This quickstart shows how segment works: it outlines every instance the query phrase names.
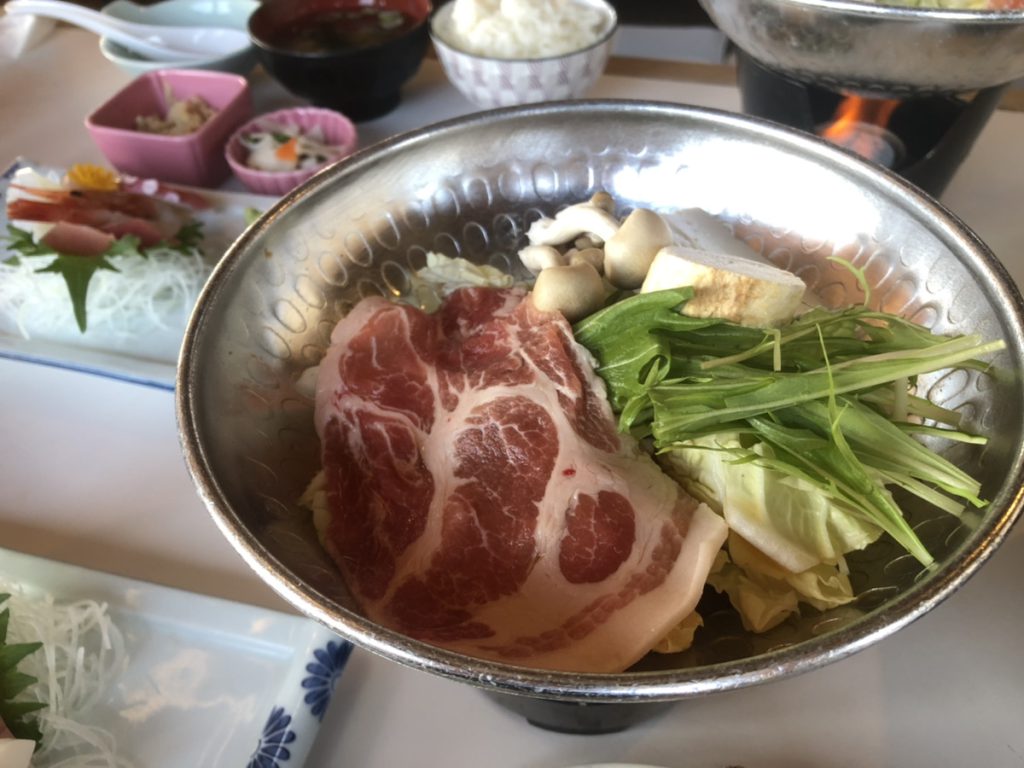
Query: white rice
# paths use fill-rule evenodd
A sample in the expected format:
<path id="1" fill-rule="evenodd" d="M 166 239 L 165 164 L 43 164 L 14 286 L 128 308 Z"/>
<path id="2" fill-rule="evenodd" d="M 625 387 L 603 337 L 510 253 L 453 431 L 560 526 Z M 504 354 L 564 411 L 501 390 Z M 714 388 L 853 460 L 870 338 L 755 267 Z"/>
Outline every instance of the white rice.
<path id="1" fill-rule="evenodd" d="M 573 0 L 455 0 L 447 23 L 437 30 L 442 39 L 461 50 L 478 55 L 503 59 L 544 58 L 581 50 L 596 42 L 606 28 L 606 15 L 593 6 Z"/>

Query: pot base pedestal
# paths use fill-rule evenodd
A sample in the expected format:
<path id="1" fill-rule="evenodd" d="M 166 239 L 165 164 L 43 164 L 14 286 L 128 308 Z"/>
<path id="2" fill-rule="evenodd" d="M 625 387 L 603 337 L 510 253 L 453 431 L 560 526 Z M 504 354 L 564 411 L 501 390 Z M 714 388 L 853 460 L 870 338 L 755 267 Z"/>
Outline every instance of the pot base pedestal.
<path id="1" fill-rule="evenodd" d="M 543 729 L 566 734 L 589 735 L 609 734 L 625 730 L 636 724 L 658 716 L 673 706 L 676 702 L 599 703 L 572 702 L 526 697 L 488 691 L 484 694 L 503 707 L 525 718 L 530 724 Z"/>

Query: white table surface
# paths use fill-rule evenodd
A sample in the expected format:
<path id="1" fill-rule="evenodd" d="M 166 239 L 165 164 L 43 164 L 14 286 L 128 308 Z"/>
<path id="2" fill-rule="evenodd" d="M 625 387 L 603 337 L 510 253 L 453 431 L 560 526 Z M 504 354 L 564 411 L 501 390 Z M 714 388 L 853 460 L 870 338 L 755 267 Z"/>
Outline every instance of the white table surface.
<path id="1" fill-rule="evenodd" d="M 341 681 L 308 763 L 310 767 L 424 765 L 509 768 L 547 768 L 597 762 L 635 762 L 679 768 L 803 768 L 813 766 L 1024 766 L 1024 598 L 1024 535 L 1020 527 L 968 585 L 922 620 L 854 657 L 791 680 L 680 703 L 655 719 L 620 734 L 592 737 L 558 735 L 533 728 L 469 687 L 412 671 L 357 649 Z M 61 370 L 0 359 L 0 546 L 116 573 L 283 610 L 289 610 L 248 568 L 220 536 L 193 490 L 179 452 L 171 393 Z M 82 118 L 130 79 L 99 56 L 94 35 L 63 28 L 21 59 L 0 64 L 0 163 L 21 155 L 52 165 L 103 160 L 83 129 Z M 1024 282 L 1022 195 L 1024 188 L 1024 115 L 1004 112 L 995 115 L 943 199 L 1005 262 L 1019 284 Z M 406 89 L 403 103 L 393 114 L 359 127 L 364 143 L 473 109 L 446 81 L 435 61 L 428 61 Z M 735 88 L 605 76 L 593 96 L 660 99 L 736 110 L 740 102 Z M 252 85 L 258 112 L 294 102 L 275 85 L 257 74 Z"/>

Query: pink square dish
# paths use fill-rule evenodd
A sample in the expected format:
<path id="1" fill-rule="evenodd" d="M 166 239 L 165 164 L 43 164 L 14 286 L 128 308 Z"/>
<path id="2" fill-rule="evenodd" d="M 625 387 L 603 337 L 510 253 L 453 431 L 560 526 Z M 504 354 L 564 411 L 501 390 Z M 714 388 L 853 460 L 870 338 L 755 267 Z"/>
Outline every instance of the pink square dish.
<path id="1" fill-rule="evenodd" d="M 94 142 L 112 165 L 123 173 L 193 186 L 217 186 L 231 173 L 224 157 L 224 148 L 232 132 L 253 114 L 247 80 L 243 77 L 221 72 L 194 70 L 160 70 L 141 75 L 86 118 L 85 124 Z M 135 128 L 136 117 L 142 115 L 167 115 L 169 91 L 177 101 L 200 95 L 217 112 L 195 132 L 183 135 L 164 135 L 140 131 Z"/>

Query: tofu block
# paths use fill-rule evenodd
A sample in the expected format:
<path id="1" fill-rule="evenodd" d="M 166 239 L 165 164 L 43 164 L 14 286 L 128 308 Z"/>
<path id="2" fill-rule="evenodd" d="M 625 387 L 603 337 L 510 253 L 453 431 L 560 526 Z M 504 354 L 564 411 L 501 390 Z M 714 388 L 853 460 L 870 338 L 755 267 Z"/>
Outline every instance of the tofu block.
<path id="1" fill-rule="evenodd" d="M 676 245 L 663 248 L 656 255 L 641 289 L 645 293 L 686 286 L 694 287 L 695 295 L 683 308 L 683 314 L 696 317 L 718 317 L 751 327 L 776 327 L 789 322 L 801 307 L 806 287 L 799 277 L 766 262 Z"/>
<path id="2" fill-rule="evenodd" d="M 663 216 L 673 235 L 675 244 L 709 252 L 748 259 L 769 265 L 770 261 L 754 251 L 743 241 L 735 236 L 726 224 L 703 209 L 698 208 L 678 209 Z"/>

